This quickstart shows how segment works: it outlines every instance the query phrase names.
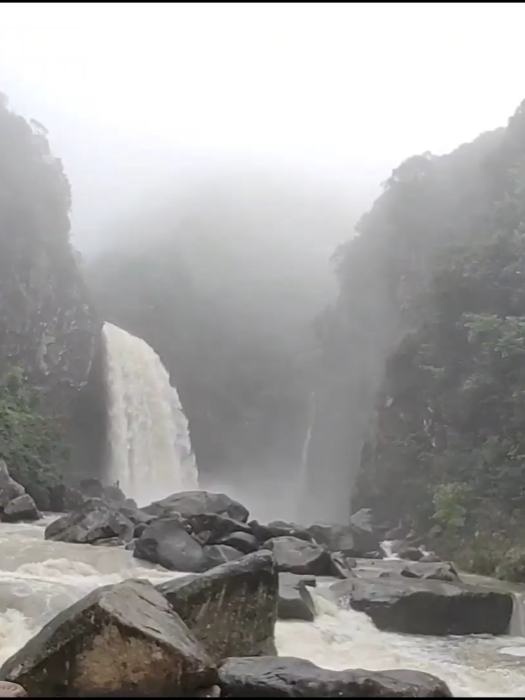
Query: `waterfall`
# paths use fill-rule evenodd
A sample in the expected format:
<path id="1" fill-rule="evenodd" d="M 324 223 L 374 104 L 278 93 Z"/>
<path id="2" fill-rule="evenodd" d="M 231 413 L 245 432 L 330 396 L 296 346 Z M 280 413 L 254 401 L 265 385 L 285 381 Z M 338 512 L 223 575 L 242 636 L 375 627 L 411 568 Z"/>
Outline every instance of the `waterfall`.
<path id="1" fill-rule="evenodd" d="M 305 503 L 307 497 L 308 479 L 308 463 L 309 451 L 315 420 L 316 406 L 315 395 L 315 391 L 312 391 L 310 399 L 310 408 L 306 433 L 302 448 L 301 460 L 299 468 L 299 489 L 300 499 L 296 506 L 296 517 L 300 520 L 302 515 L 304 515 Z"/>
<path id="2" fill-rule="evenodd" d="M 107 322 L 103 328 L 106 353 L 105 375 L 108 407 L 108 453 L 107 475 L 112 482 L 118 481 L 125 494 L 136 500 L 139 505 L 145 505 L 175 492 L 198 489 L 198 475 L 189 437 L 188 422 L 183 412 L 177 391 L 170 383 L 169 375 L 160 358 L 145 341 Z"/>
<path id="3" fill-rule="evenodd" d="M 512 592 L 513 602 L 513 609 L 508 634 L 514 637 L 525 637 L 525 593 L 521 592 Z"/>

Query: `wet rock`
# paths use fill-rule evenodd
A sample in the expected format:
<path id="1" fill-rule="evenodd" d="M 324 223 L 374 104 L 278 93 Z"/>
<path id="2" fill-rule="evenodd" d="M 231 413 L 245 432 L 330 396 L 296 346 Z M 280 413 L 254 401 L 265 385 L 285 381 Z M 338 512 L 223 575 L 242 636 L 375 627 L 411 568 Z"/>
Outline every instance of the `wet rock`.
<path id="1" fill-rule="evenodd" d="M 231 656 L 251 656 L 275 654 L 274 631 L 277 616 L 278 580 L 273 558 L 269 551 L 259 551 L 214 568 L 199 576 L 184 577 L 160 584 L 157 588 L 166 598 L 197 638 L 201 640 L 213 659 L 218 660 Z"/>
<path id="2" fill-rule="evenodd" d="M 128 506 L 118 506 L 118 511 L 130 520 L 135 526 L 142 525 L 147 525 L 155 519 L 154 516 L 148 514 L 144 512 L 138 508 L 132 508 Z"/>
<path id="3" fill-rule="evenodd" d="M 403 545 L 395 548 L 395 553 L 402 559 L 413 561 L 420 561 L 424 555 L 422 551 L 418 548 L 407 545 Z"/>
<path id="4" fill-rule="evenodd" d="M 405 565 L 400 572 L 401 576 L 426 580 L 450 581 L 449 582 L 459 581 L 459 577 L 455 569 L 449 564 L 427 564 L 420 561 L 410 565 Z"/>
<path id="5" fill-rule="evenodd" d="M 513 603 L 511 595 L 479 586 L 474 586 L 458 582 L 453 583 L 437 581 L 410 579 L 398 576 L 390 578 L 355 578 L 333 583 L 329 590 L 341 607 L 354 609 L 368 614 L 379 629 L 401 633 L 432 635 L 505 634 L 511 618 Z"/>
<path id="6" fill-rule="evenodd" d="M 330 551 L 348 553 L 351 557 L 355 552 L 355 541 L 353 533 L 350 527 L 341 525 L 321 523 L 315 523 L 307 529 L 317 544 L 327 547 Z"/>
<path id="7" fill-rule="evenodd" d="M 373 552 L 380 552 L 381 548 L 380 546 L 381 538 L 379 530 L 374 527 L 372 513 L 371 509 L 363 508 L 358 511 L 350 517 L 350 526 L 354 536 L 356 551 Z"/>
<path id="8" fill-rule="evenodd" d="M 23 687 L 18 684 L 5 681 L 0 681 L 0 698 L 19 697 L 27 697 L 27 692 Z"/>
<path id="9" fill-rule="evenodd" d="M 6 661 L 0 670 L 0 679 L 21 684 L 31 697 L 47 697 L 101 695 L 183 696 L 203 687 L 217 685 L 217 674 L 215 666 L 203 647 L 159 592 L 147 581 L 129 581 L 98 589 L 59 614 L 11 658 Z"/>
<path id="10" fill-rule="evenodd" d="M 45 531 L 45 539 L 50 540 L 88 544 L 92 544 L 99 540 L 104 540 L 114 538 L 119 538 L 121 542 L 131 541 L 133 534 L 133 523 L 117 510 L 112 508 L 99 499 L 90 499 L 83 502 L 79 508 L 65 515 L 48 525 Z"/>
<path id="11" fill-rule="evenodd" d="M 263 543 L 268 540 L 272 538 L 272 533 L 266 525 L 260 524 L 257 520 L 253 520 L 248 523 L 252 533 L 256 538 L 259 543 Z"/>
<path id="12" fill-rule="evenodd" d="M 272 551 L 276 562 L 278 572 L 287 572 L 299 574 L 308 574 L 320 576 L 329 576 L 332 569 L 332 563 L 329 552 L 324 548 L 316 544 L 292 537 L 279 537 L 268 540 L 264 546 Z"/>
<path id="13" fill-rule="evenodd" d="M 303 659 L 288 657 L 262 657 L 253 659 L 231 658 L 224 662 L 219 669 L 219 683 L 223 697 L 410 697 L 453 697 L 445 682 L 424 672 L 398 670 L 378 672 L 365 671 L 360 669 L 354 670 L 334 671 L 320 668 L 311 662 Z"/>
<path id="14" fill-rule="evenodd" d="M 0 515 L 0 520 L 4 522 L 14 523 L 24 521 L 34 521 L 40 519 L 41 515 L 34 501 L 29 494 L 23 494 L 8 502 L 4 508 Z"/>
<path id="15" fill-rule="evenodd" d="M 355 575 L 350 571 L 356 564 L 355 559 L 344 556 L 344 554 L 335 552 L 330 554 L 331 564 L 331 575 L 337 578 L 349 578 Z"/>
<path id="16" fill-rule="evenodd" d="M 207 568 L 206 556 L 201 545 L 186 531 L 184 523 L 179 516 L 158 519 L 149 524 L 136 541 L 133 556 L 162 566 L 170 570 L 185 572 L 202 572 Z"/>
<path id="17" fill-rule="evenodd" d="M 243 523 L 247 522 L 249 514 L 248 510 L 241 504 L 235 501 L 224 494 L 219 494 L 202 491 L 188 491 L 171 495 L 142 509 L 146 513 L 159 517 L 166 517 L 175 514 L 180 514 L 184 519 L 194 515 L 207 514 L 214 514 L 223 515 Z"/>
<path id="18" fill-rule="evenodd" d="M 240 551 L 232 547 L 225 545 L 206 545 L 202 548 L 206 558 L 206 570 L 210 569 L 228 562 L 236 560 L 242 557 L 243 555 Z"/>
<path id="19" fill-rule="evenodd" d="M 284 537 L 285 536 L 293 537 L 304 540 L 308 542 L 313 542 L 313 535 L 308 530 L 308 529 L 296 524 L 282 521 L 273 521 L 266 526 L 266 527 L 270 534 L 270 538 Z"/>
<path id="20" fill-rule="evenodd" d="M 293 619 L 311 622 L 315 619 L 315 606 L 307 585 L 316 585 L 315 578 L 306 577 L 285 573 L 279 574 L 279 588 L 278 615 L 279 619 Z"/>
<path id="21" fill-rule="evenodd" d="M 233 532 L 222 539 L 220 543 L 235 548 L 244 554 L 248 554 L 258 550 L 259 545 L 255 536 L 250 533 L 240 532 Z"/>
<path id="22" fill-rule="evenodd" d="M 252 536 L 252 532 L 249 525 L 229 517 L 212 513 L 202 513 L 193 515 L 183 518 L 189 527 L 192 534 L 196 535 L 203 544 L 216 544 L 222 541 L 222 539 L 235 532 L 242 532 Z"/>
<path id="23" fill-rule="evenodd" d="M 439 556 L 432 552 L 427 552 L 429 553 L 424 554 L 419 561 L 422 563 L 439 563 L 442 561 Z"/>
<path id="24" fill-rule="evenodd" d="M 2 511 L 9 502 L 25 494 L 25 490 L 23 486 L 11 478 L 6 464 L 4 460 L 0 460 L 0 511 Z"/>
<path id="25" fill-rule="evenodd" d="M 76 489 L 65 484 L 58 484 L 49 488 L 50 510 L 54 512 L 69 512 L 80 508 L 86 499 L 84 497 L 79 490 Z"/>

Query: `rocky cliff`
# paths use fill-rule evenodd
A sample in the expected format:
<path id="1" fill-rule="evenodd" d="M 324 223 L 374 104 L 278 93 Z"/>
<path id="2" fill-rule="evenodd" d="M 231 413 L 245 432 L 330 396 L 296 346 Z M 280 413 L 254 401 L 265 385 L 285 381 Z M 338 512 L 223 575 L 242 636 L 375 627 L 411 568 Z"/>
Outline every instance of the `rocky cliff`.
<path id="1" fill-rule="evenodd" d="M 0 377 L 17 367 L 21 371 L 27 385 L 42 395 L 44 408 L 69 424 L 72 414 L 79 418 L 79 391 L 86 385 L 100 341 L 101 322 L 90 303 L 88 294 L 77 264 L 77 256 L 69 241 L 71 194 L 69 185 L 60 161 L 51 154 L 45 128 L 36 122 L 28 122 L 8 109 L 6 97 L 0 97 Z"/>

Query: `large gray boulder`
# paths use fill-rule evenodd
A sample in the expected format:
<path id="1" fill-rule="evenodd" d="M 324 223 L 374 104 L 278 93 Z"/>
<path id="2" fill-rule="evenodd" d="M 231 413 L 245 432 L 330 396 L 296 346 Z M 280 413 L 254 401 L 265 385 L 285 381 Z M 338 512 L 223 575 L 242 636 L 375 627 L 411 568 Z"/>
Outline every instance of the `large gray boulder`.
<path id="1" fill-rule="evenodd" d="M 275 654 L 274 631 L 277 616 L 278 580 L 273 558 L 269 551 L 256 552 L 214 568 L 199 576 L 189 576 L 162 583 L 157 587 L 195 635 L 204 645 L 214 660 L 221 660 L 230 656 L 254 656 Z"/>
<path id="2" fill-rule="evenodd" d="M 188 533 L 183 522 L 180 517 L 166 517 L 155 520 L 148 525 L 136 541 L 133 556 L 162 566 L 169 570 L 200 573 L 209 567 L 208 560 L 201 544 Z"/>
<path id="3" fill-rule="evenodd" d="M 371 516 L 368 510 L 363 509 L 351 517 L 349 525 L 322 523 L 316 523 L 308 527 L 308 531 L 316 543 L 326 546 L 331 552 L 342 552 L 349 556 L 362 556 L 370 552 L 378 552 L 380 548 L 380 536 L 378 531 L 372 527 L 370 520 Z"/>
<path id="4" fill-rule="evenodd" d="M 251 529 L 248 525 L 244 523 L 226 516 L 213 513 L 201 513 L 184 517 L 185 524 L 189 526 L 190 531 L 193 535 L 197 535 L 202 544 L 218 544 L 222 539 L 235 532 L 242 532 L 248 534 L 252 534 Z"/>
<path id="5" fill-rule="evenodd" d="M 8 502 L 0 514 L 0 520 L 3 522 L 7 522 L 11 523 L 23 521 L 34 521 L 40 519 L 41 515 L 33 499 L 29 494 L 25 493 Z"/>
<path id="6" fill-rule="evenodd" d="M 4 460 L 0 460 L 0 511 L 2 511 L 8 503 L 16 498 L 25 494 L 25 490 L 23 486 L 16 482 L 10 475 L 6 464 Z"/>
<path id="7" fill-rule="evenodd" d="M 511 619 L 513 604 L 511 595 L 483 587 L 466 584 L 404 578 L 356 578 L 339 581 L 330 586 L 330 593 L 341 607 L 351 608 L 368 614 L 379 629 L 401 633 L 432 635 L 505 634 Z"/>
<path id="8" fill-rule="evenodd" d="M 316 586 L 316 581 L 315 577 L 303 576 L 287 573 L 279 573 L 279 588 L 278 615 L 279 619 L 292 619 L 312 622 L 315 617 L 315 608 L 313 600 L 307 586 Z"/>
<path id="9" fill-rule="evenodd" d="M 216 668 L 206 651 L 159 592 L 148 582 L 130 580 L 119 584 L 98 589 L 59 614 L 21 649 L 5 662 L 0 671 L 0 679 L 18 683 L 26 689 L 30 697 L 128 695 L 172 697 L 190 695 L 198 689 L 213 686 L 217 681 Z"/>
<path id="10" fill-rule="evenodd" d="M 92 544 L 102 540 L 112 540 L 117 537 L 122 543 L 132 540 L 134 527 L 132 522 L 117 510 L 111 507 L 99 499 L 90 499 L 83 502 L 80 507 L 52 522 L 45 530 L 45 539 L 75 543 Z"/>
<path id="11" fill-rule="evenodd" d="M 208 514 L 223 515 L 243 523 L 247 522 L 249 514 L 248 510 L 241 504 L 235 501 L 224 494 L 219 494 L 202 491 L 190 491 L 173 494 L 142 509 L 147 513 L 159 517 L 165 517 L 178 514 L 184 518 L 195 515 Z"/>
<path id="12" fill-rule="evenodd" d="M 453 697 L 445 682 L 429 674 L 416 671 L 397 670 L 378 672 L 365 671 L 361 669 L 337 671 L 323 669 L 306 660 L 292 657 L 261 657 L 252 659 L 240 658 L 230 658 L 219 667 L 219 682 L 222 697 L 288 697 L 292 698 L 335 697 L 413 697 L 417 698 L 440 697 Z"/>
<path id="13" fill-rule="evenodd" d="M 206 564 L 205 568 L 206 570 L 240 558 L 243 556 L 242 552 L 234 548 L 227 545 L 218 544 L 216 545 L 206 545 L 203 547 L 203 551 L 206 558 Z"/>
<path id="14" fill-rule="evenodd" d="M 278 571 L 299 574 L 307 574 L 321 576 L 327 576 L 331 575 L 332 565 L 330 554 L 326 549 L 316 544 L 293 537 L 284 536 L 268 540 L 264 546 L 273 552 Z"/>

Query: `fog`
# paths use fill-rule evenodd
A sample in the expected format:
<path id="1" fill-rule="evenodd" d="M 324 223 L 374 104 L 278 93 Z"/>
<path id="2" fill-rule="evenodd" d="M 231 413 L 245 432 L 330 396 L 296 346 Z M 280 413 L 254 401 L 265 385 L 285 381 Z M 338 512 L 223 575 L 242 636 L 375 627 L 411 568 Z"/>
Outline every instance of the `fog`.
<path id="1" fill-rule="evenodd" d="M 0 62 L 2 89 L 9 95 L 13 108 L 47 126 L 54 149 L 63 159 L 74 193 L 73 221 L 76 245 L 88 253 L 105 240 L 107 223 L 115 221 L 149 186 L 161 181 L 166 172 L 181 179 L 238 159 L 255 167 L 264 162 L 281 172 L 291 168 L 327 181 L 340 192 L 358 190 L 365 210 L 392 168 L 406 156 L 426 150 L 442 153 L 477 133 L 501 124 L 520 100 L 521 30 L 525 10 L 520 4 L 278 4 L 108 4 L 3 3 L 0 9 Z"/>
<path id="2" fill-rule="evenodd" d="M 14 110 L 45 125 L 53 151 L 62 160 L 73 191 L 72 240 L 86 261 L 86 275 L 105 318 L 144 337 L 159 353 L 177 384 L 192 427 L 197 455 L 208 479 L 221 478 L 263 504 L 269 479 L 280 478 L 288 509 L 294 486 L 284 487 L 298 468 L 308 428 L 313 321 L 338 291 L 329 260 L 337 246 L 354 235 L 354 225 L 379 194 L 381 184 L 406 157 L 426 151 L 446 153 L 479 133 L 502 125 L 522 98 L 521 49 L 525 8 L 511 4 L 216 4 L 4 4 L 0 6 L 0 86 Z M 168 321 L 164 329 L 151 316 L 162 311 Z"/>

